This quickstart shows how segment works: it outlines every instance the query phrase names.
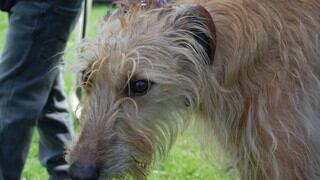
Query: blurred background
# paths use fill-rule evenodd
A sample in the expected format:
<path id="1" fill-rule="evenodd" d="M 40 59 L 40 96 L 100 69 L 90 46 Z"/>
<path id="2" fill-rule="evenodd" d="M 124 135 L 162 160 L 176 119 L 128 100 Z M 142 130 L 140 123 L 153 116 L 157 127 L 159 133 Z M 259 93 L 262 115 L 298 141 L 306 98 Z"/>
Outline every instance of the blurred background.
<path id="1" fill-rule="evenodd" d="M 213 162 L 209 160 L 200 149 L 203 149 L 194 134 L 191 130 L 186 130 L 178 139 L 166 159 L 158 161 L 157 162 L 152 169 L 148 179 L 153 180 L 229 180 L 236 179 L 226 169 L 219 161 Z M 23 174 L 23 180 L 44 180 L 49 178 L 46 171 L 40 164 L 37 157 L 38 151 L 38 134 L 35 132 L 29 153 L 28 159 Z M 77 62 L 72 52 L 74 45 L 78 43 L 80 26 L 78 26 L 72 35 L 68 43 L 67 53 L 65 57 L 66 63 L 64 75 L 67 93 L 69 98 L 75 81 L 75 74 L 71 71 L 72 64 Z M 111 4 L 113 0 L 93 0 L 93 4 L 90 15 L 88 18 L 87 31 L 86 39 L 95 36 L 95 28 L 97 23 L 104 14 L 108 11 L 114 9 Z M 0 53 L 2 51 L 4 44 L 7 27 L 7 14 L 3 12 L 0 12 Z M 219 156 L 221 153 L 210 150 L 210 154 Z M 75 129 L 77 129 L 77 124 L 75 121 Z M 217 158 L 221 161 L 222 157 Z"/>

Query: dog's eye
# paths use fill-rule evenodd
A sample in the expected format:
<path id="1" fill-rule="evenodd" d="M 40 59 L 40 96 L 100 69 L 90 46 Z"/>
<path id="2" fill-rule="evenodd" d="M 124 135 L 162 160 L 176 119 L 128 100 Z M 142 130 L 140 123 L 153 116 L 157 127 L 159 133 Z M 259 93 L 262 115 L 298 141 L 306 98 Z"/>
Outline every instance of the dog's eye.
<path id="1" fill-rule="evenodd" d="M 141 79 L 143 80 L 139 80 L 131 82 L 130 83 L 128 89 L 128 96 L 142 96 L 146 94 L 150 89 L 153 83 L 145 79 Z"/>

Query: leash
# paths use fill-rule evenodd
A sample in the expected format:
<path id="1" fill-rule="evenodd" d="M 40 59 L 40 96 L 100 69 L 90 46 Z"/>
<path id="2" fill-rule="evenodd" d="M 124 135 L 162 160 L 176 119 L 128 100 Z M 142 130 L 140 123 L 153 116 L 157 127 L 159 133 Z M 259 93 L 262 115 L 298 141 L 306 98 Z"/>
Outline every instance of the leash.
<path id="1" fill-rule="evenodd" d="M 87 25 L 88 7 L 87 9 L 88 5 L 88 0 L 84 0 L 83 11 L 83 21 L 82 26 L 81 39 L 84 40 L 86 36 Z M 81 100 L 82 98 L 82 88 L 80 87 L 76 87 L 75 92 L 76 97 L 75 97 L 79 102 L 76 104 L 79 104 Z M 76 117 L 79 118 L 80 115 L 76 113 Z"/>
<path id="2" fill-rule="evenodd" d="M 87 20 L 88 13 L 87 10 L 88 12 L 87 6 L 88 8 L 88 0 L 84 0 L 84 4 L 83 17 L 83 18 L 82 33 L 81 38 L 84 39 L 86 35 Z"/>

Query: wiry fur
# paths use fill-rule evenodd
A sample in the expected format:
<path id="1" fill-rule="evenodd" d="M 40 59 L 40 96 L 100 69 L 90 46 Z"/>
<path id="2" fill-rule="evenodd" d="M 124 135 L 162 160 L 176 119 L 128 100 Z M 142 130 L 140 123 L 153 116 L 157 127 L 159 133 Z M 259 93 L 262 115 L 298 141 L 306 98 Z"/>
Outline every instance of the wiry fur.
<path id="1" fill-rule="evenodd" d="M 82 127 L 80 137 L 70 151 L 69 158 L 71 163 L 92 164 L 101 167 L 104 173 L 100 177 L 123 177 L 129 175 L 136 179 L 145 179 L 148 167 L 157 154 L 164 155 L 174 141 L 177 134 L 189 120 L 191 115 L 196 115 L 196 120 L 204 123 L 209 134 L 213 133 L 218 138 L 220 143 L 234 159 L 241 180 L 319 180 L 320 164 L 320 0 L 294 0 L 290 1 L 270 0 L 196 0 L 194 1 L 179 1 L 173 7 L 169 5 L 163 8 L 147 9 L 133 8 L 126 14 L 118 13 L 106 17 L 101 23 L 99 32 L 95 39 L 83 43 L 79 49 L 79 69 L 84 71 L 86 75 L 84 86 L 88 93 L 81 119 Z M 189 30 L 195 28 L 215 40 L 216 46 L 213 64 L 208 64 L 208 55 Z M 138 79 L 147 79 L 155 83 L 144 97 L 128 97 L 125 92 L 130 81 Z M 198 2 L 210 13 L 216 28 L 216 34 L 211 33 L 202 19 L 187 18 L 199 15 L 193 7 Z"/>

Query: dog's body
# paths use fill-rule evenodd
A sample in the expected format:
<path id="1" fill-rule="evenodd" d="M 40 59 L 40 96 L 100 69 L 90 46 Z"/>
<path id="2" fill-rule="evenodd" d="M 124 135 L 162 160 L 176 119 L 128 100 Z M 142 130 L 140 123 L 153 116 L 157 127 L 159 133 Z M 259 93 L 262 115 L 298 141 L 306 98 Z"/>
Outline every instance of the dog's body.
<path id="1" fill-rule="evenodd" d="M 289 1 L 271 0 L 202 0 L 198 1 L 180 1 L 176 4 L 150 10 L 131 8 L 128 13 L 109 16 L 102 22 L 99 35 L 91 42 L 84 43 L 81 49 L 80 57 L 84 73 L 83 84 L 88 93 L 88 98 L 82 114 L 82 129 L 80 137 L 70 152 L 70 161 L 78 167 L 92 166 L 100 168 L 100 177 L 120 177 L 130 175 L 137 179 L 143 179 L 147 168 L 154 158 L 156 153 L 165 154 L 183 123 L 189 119 L 185 115 L 193 114 L 206 125 L 208 133 L 212 132 L 219 139 L 221 144 L 235 160 L 241 179 L 246 180 L 314 180 L 319 179 L 320 165 L 320 0 L 293 0 Z"/>

